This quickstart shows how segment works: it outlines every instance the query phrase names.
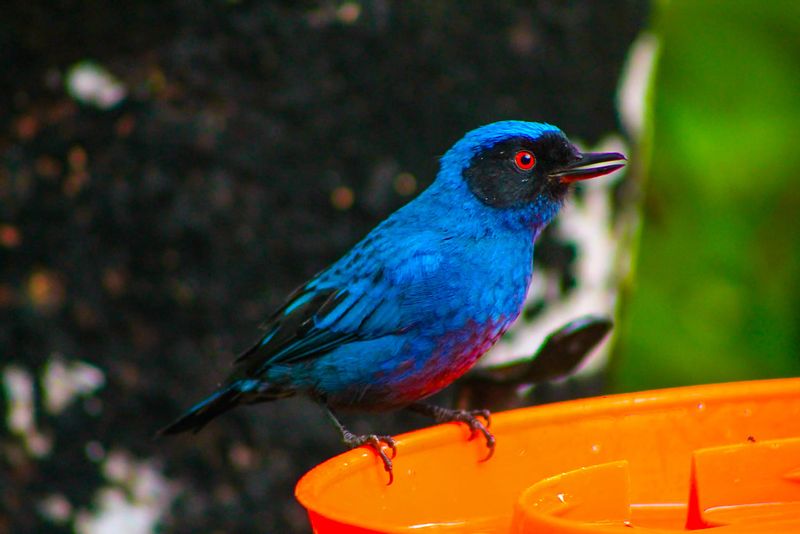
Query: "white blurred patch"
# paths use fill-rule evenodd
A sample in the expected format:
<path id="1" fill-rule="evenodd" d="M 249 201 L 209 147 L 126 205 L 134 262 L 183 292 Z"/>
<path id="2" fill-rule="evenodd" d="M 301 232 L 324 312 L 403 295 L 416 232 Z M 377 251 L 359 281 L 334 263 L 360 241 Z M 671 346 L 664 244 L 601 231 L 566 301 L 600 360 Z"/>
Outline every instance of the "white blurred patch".
<path id="1" fill-rule="evenodd" d="M 617 104 L 623 124 L 632 137 L 639 138 L 643 131 L 646 106 L 657 59 L 659 47 L 659 41 L 655 35 L 645 32 L 640 35 L 634 43 L 628 55 L 621 79 L 617 99 Z"/>
<path id="2" fill-rule="evenodd" d="M 149 534 L 157 532 L 159 524 L 178 492 L 178 485 L 169 481 L 161 474 L 152 460 L 136 460 L 128 452 L 113 450 L 107 453 L 99 441 L 89 441 L 86 445 L 87 457 L 98 464 L 107 483 L 97 491 L 91 508 L 75 510 L 69 500 L 62 494 L 49 495 L 35 504 L 42 517 L 56 524 L 73 524 L 75 533 L 83 534 Z M 20 366 L 10 364 L 2 371 L 2 383 L 6 394 L 8 410 L 6 416 L 7 426 L 11 434 L 19 438 L 30 456 L 40 458 L 50 454 L 53 448 L 53 441 L 36 429 L 36 388 L 33 374 Z M 66 361 L 55 354 L 40 373 L 44 407 L 50 413 L 57 416 L 77 398 L 90 396 L 105 385 L 105 376 L 100 369 L 80 361 Z"/>
<path id="3" fill-rule="evenodd" d="M 96 367 L 81 361 L 66 362 L 59 356 L 55 354 L 46 365 L 42 374 L 41 382 L 44 393 L 44 404 L 46 409 L 50 414 L 57 415 L 67 408 L 70 403 L 80 396 L 86 397 L 101 388 L 105 385 L 105 377 L 102 371 Z"/>
<path id="4" fill-rule="evenodd" d="M 75 523 L 75 531 L 80 534 L 149 534 L 157 531 L 159 522 L 171 504 L 177 493 L 177 487 L 162 476 L 152 462 L 147 460 L 137 461 L 127 452 L 116 450 L 109 453 L 102 465 L 102 472 L 110 484 L 97 491 L 91 511 L 79 510 Z"/>
<path id="5" fill-rule="evenodd" d="M 571 194 L 554 223 L 558 239 L 577 245 L 576 272 L 577 285 L 563 297 L 558 290 L 559 273 L 551 273 L 541 268 L 535 269 L 526 304 L 544 299 L 546 307 L 533 321 L 518 320 L 510 330 L 510 335 L 502 339 L 481 362 L 482 367 L 516 361 L 533 356 L 547 336 L 571 321 L 585 315 L 614 316 L 620 274 L 620 260 L 627 257 L 622 248 L 621 231 L 612 211 L 612 191 L 615 185 L 625 174 L 624 170 L 598 179 L 581 182 L 584 197 L 580 200 Z M 607 357 L 607 342 L 603 342 L 592 354 L 582 371 L 591 371 L 603 365 Z M 627 152 L 627 148 L 620 138 L 612 138 L 592 150 Z"/>
<path id="6" fill-rule="evenodd" d="M 52 440 L 37 430 L 36 425 L 34 380 L 29 372 L 19 366 L 11 365 L 6 367 L 3 376 L 3 382 L 6 393 L 7 403 L 7 426 L 10 432 L 20 438 L 29 454 L 34 457 L 40 458 L 49 454 L 52 448 Z"/>
<path id="7" fill-rule="evenodd" d="M 75 99 L 84 104 L 93 106 L 104 110 L 112 108 L 121 102 L 125 97 L 127 93 L 125 86 L 106 69 L 102 66 L 90 61 L 82 61 L 69 68 L 65 81 L 67 92 Z"/>
<path id="8" fill-rule="evenodd" d="M 64 524 L 70 519 L 73 509 L 71 504 L 63 494 L 53 494 L 41 500 L 38 507 L 41 514 L 51 521 L 57 524 Z"/>

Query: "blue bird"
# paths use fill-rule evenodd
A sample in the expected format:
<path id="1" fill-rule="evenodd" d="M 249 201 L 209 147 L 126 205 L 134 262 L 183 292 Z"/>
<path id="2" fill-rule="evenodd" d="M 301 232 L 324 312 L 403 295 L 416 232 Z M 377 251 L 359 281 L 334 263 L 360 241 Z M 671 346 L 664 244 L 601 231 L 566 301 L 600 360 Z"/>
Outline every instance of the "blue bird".
<path id="1" fill-rule="evenodd" d="M 235 360 L 233 374 L 214 392 L 161 432 L 169 435 L 190 430 L 197 432 L 213 418 L 237 406 L 275 400 L 300 393 L 307 394 L 322 405 L 349 447 L 369 445 L 377 452 L 391 478 L 393 465 L 383 445 L 396 455 L 395 441 L 388 435 L 354 435 L 337 420 L 334 409 L 377 411 L 407 408 L 432 417 L 438 422 L 461 421 L 484 436 L 491 457 L 494 447 L 488 411 L 447 409 L 420 403 L 464 374 L 500 337 L 520 314 L 531 279 L 535 238 L 559 211 L 572 182 L 604 175 L 623 167 L 624 156 L 617 153 L 581 153 L 557 127 L 542 123 L 503 120 L 469 132 L 442 156 L 436 180 L 419 196 L 387 218 L 340 259 L 292 293 L 285 304 L 267 320 L 263 337 Z"/>

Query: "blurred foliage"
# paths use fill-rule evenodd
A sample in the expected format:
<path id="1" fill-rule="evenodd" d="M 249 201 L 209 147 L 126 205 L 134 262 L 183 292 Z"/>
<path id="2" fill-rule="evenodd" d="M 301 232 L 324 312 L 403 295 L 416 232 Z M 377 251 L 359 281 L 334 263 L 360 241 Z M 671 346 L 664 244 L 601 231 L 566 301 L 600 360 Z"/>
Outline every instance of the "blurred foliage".
<path id="1" fill-rule="evenodd" d="M 642 152 L 649 153 L 643 224 L 631 297 L 624 312 L 624 328 L 614 375 L 617 389 L 625 390 L 800 374 L 800 190 L 798 186 L 800 162 L 800 3 L 793 1 L 682 1 L 660 3 L 653 24 L 660 46 L 649 117 L 650 133 Z"/>

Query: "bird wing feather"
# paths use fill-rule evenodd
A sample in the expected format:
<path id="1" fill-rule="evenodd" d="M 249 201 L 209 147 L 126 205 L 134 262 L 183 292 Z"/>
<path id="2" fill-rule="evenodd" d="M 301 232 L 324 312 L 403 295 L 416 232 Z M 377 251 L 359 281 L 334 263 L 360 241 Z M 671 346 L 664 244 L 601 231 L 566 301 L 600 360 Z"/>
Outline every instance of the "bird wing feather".
<path id="1" fill-rule="evenodd" d="M 267 367 L 278 364 L 293 364 L 325 354 L 346 343 L 358 340 L 372 339 L 393 333 L 399 329 L 388 307 L 388 301 L 378 288 L 369 284 L 350 283 L 347 288 L 319 287 L 313 281 L 297 289 L 282 307 L 268 319 L 264 326 L 266 330 L 260 341 L 236 358 L 235 364 L 248 375 L 257 374 Z"/>
<path id="2" fill-rule="evenodd" d="M 283 306 L 274 313 L 264 325 L 266 332 L 259 342 L 236 359 L 237 368 L 251 377 L 274 365 L 293 364 L 326 354 L 349 342 L 375 339 L 403 332 L 415 323 L 428 319 L 431 306 L 439 307 L 450 300 L 442 291 L 448 291 L 449 278 L 439 269 L 444 257 L 440 246 L 431 247 L 430 242 L 438 243 L 439 234 L 423 239 L 431 230 L 396 235 L 387 243 L 368 237 L 338 262 L 292 293 Z M 363 252 L 368 245 L 370 254 Z"/>

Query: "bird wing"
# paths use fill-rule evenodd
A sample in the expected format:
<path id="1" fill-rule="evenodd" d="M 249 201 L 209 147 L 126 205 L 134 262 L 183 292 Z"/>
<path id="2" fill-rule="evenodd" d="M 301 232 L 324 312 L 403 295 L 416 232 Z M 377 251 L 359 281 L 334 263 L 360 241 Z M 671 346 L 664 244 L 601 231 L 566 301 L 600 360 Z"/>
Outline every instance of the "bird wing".
<path id="1" fill-rule="evenodd" d="M 379 287 L 365 283 L 349 284 L 347 288 L 317 287 L 313 281 L 297 289 L 282 307 L 269 318 L 265 324 L 266 332 L 259 342 L 239 356 L 235 362 L 248 375 L 257 374 L 264 369 L 275 364 L 292 364 L 327 353 L 346 343 L 357 340 L 372 339 L 397 331 L 396 318 L 390 311 L 386 295 L 382 295 Z"/>
<path id="2" fill-rule="evenodd" d="M 291 294 L 284 305 L 270 317 L 264 325 L 266 332 L 259 342 L 236 359 L 238 374 L 242 372 L 247 376 L 256 376 L 272 365 L 293 364 L 324 355 L 347 343 L 375 339 L 403 332 L 417 324 L 425 323 L 445 308 L 444 303 L 457 301 L 449 296 L 455 289 L 449 272 L 441 267 L 446 256 L 439 245 L 441 234 L 424 229 L 390 234 L 373 232 L 337 262 Z M 382 226 L 392 222 L 391 217 Z"/>

